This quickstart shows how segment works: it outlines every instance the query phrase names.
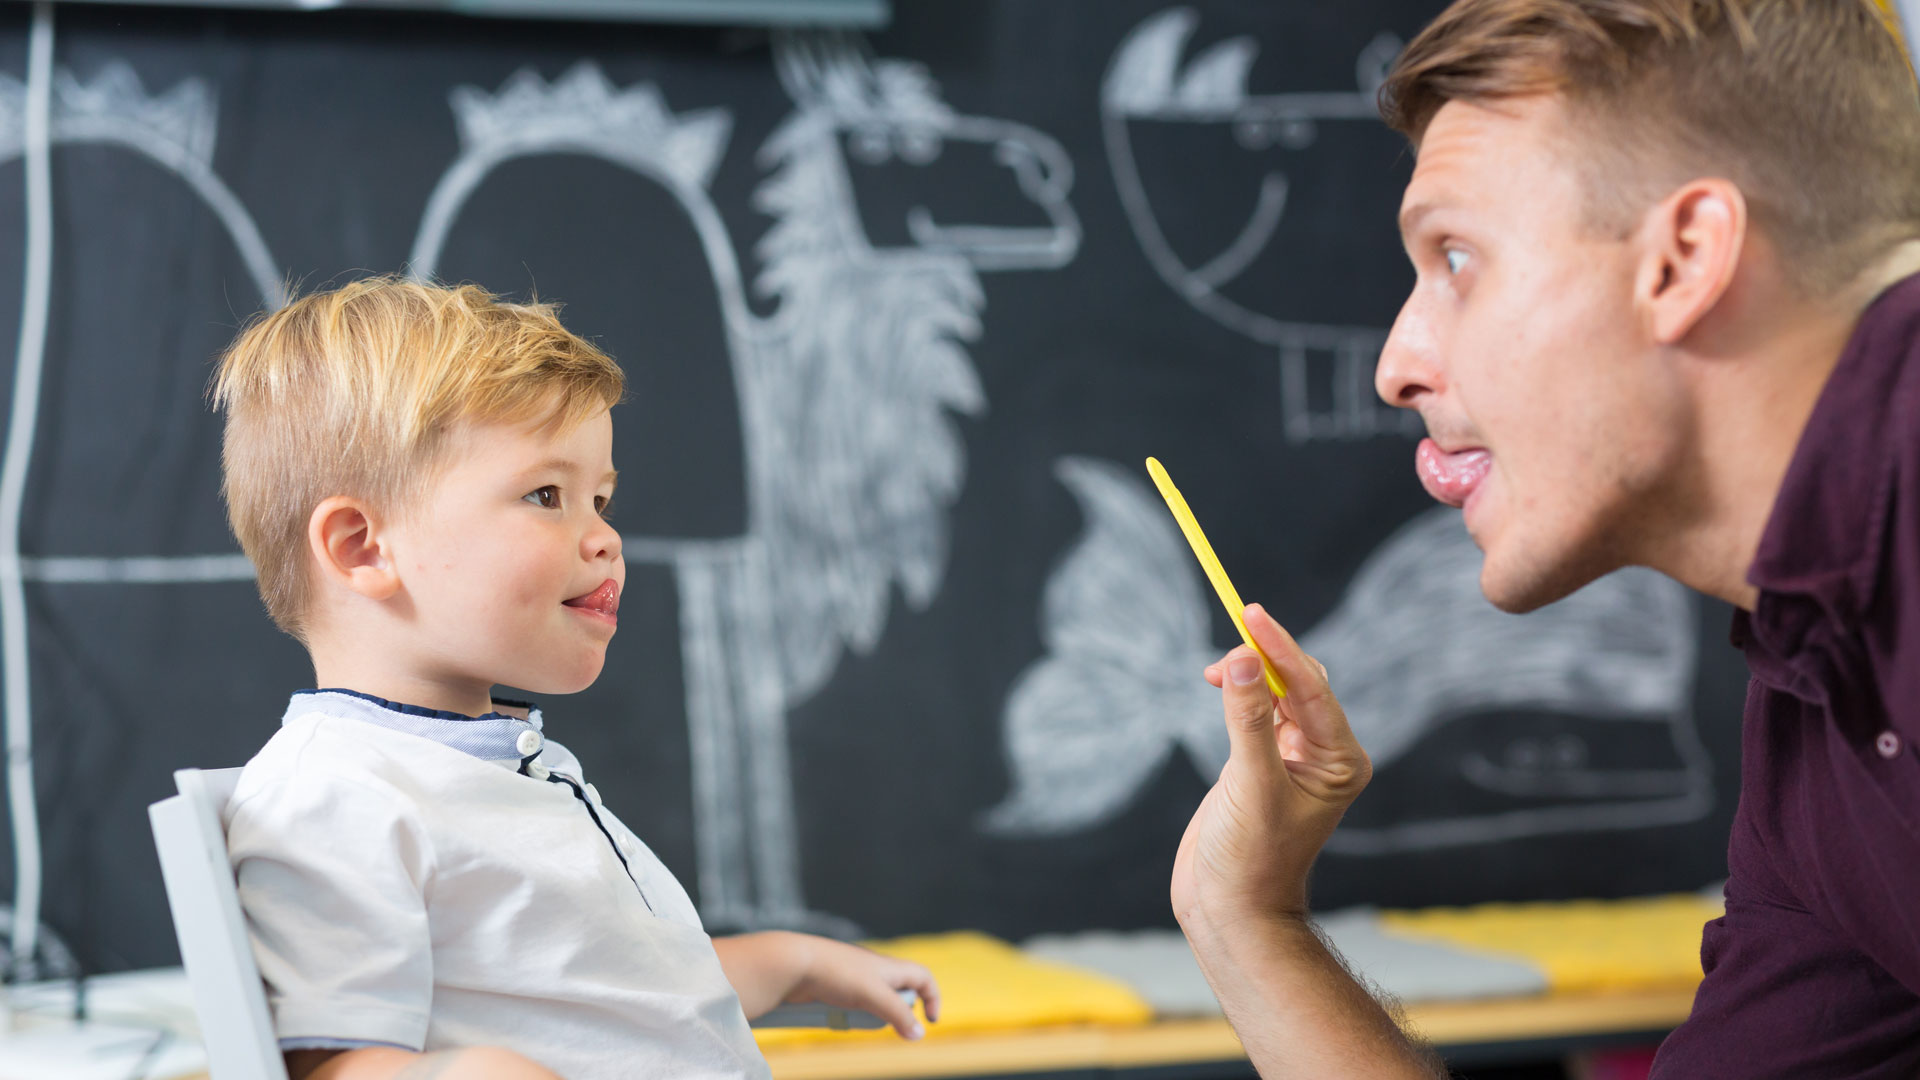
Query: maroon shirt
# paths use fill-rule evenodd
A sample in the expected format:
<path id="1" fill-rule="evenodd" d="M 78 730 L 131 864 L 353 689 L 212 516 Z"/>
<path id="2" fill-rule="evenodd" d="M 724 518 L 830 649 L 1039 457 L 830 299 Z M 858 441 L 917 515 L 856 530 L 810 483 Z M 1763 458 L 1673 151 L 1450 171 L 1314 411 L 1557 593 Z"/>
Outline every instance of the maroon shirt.
<path id="1" fill-rule="evenodd" d="M 1702 1078 L 1920 1077 L 1920 354 L 1920 275 L 1888 289 L 1867 309 L 1816 404 L 1785 477 L 1747 579 L 1760 590 L 1755 611 L 1735 616 L 1733 642 L 1745 650 L 1752 675 L 1744 714 L 1741 795 L 1730 838 L 1726 915 L 1706 924 L 1701 955 L 1706 973 L 1688 1021 L 1661 1047 L 1652 1075 L 1663 1080 Z"/>

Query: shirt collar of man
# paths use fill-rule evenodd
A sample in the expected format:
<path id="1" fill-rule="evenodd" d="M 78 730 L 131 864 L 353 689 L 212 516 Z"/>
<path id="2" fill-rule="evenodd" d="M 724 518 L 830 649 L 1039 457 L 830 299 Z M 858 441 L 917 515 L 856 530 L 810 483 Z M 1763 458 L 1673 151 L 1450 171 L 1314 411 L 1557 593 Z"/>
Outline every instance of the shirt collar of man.
<path id="1" fill-rule="evenodd" d="M 1916 391 L 1901 384 L 1920 376 L 1920 359 L 1909 363 L 1909 355 L 1920 350 L 1920 274 L 1889 287 L 1866 308 L 1818 399 L 1794 453 L 1747 576 L 1760 593 L 1753 612 L 1734 612 L 1732 642 L 1746 651 L 1755 675 L 1783 690 L 1801 694 L 1806 680 L 1822 681 L 1817 670 L 1794 661 L 1823 641 L 1841 644 L 1870 603 L 1881 566 L 1896 471 L 1912 433 L 1902 431 Z"/>
<path id="2" fill-rule="evenodd" d="M 300 716 L 318 713 L 336 718 L 356 720 L 428 739 L 478 758 L 491 761 L 516 761 L 530 756 L 526 748 L 542 742 L 543 719 L 540 710 L 526 703 L 495 699 L 496 710 L 477 717 L 399 703 L 344 688 L 295 691 L 282 718 L 283 725 Z M 536 735 L 532 741 L 523 737 L 528 731 Z"/>

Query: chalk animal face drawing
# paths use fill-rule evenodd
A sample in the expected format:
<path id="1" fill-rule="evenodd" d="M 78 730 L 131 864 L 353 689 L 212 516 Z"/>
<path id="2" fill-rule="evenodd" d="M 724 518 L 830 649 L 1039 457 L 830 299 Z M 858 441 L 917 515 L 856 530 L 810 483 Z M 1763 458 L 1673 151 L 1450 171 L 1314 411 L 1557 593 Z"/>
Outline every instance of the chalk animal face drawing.
<path id="1" fill-rule="evenodd" d="M 1418 419 L 1382 405 L 1373 394 L 1371 372 L 1385 334 L 1386 316 L 1371 324 L 1343 298 L 1366 290 L 1330 288 L 1306 300 L 1298 296 L 1299 263 L 1311 259 L 1320 280 L 1377 272 L 1383 255 L 1398 259 L 1390 208 L 1380 207 L 1378 228 L 1356 207 L 1328 202 L 1299 206 L 1302 191 L 1322 201 L 1343 198 L 1340 169 L 1374 161 L 1382 174 L 1392 167 L 1400 143 L 1378 120 L 1373 95 L 1400 43 L 1384 33 L 1360 50 L 1353 90 L 1252 94 L 1246 84 L 1261 45 L 1250 37 L 1233 37 L 1211 46 L 1185 66 L 1179 61 L 1200 20 L 1194 9 L 1166 9 L 1137 26 L 1116 51 L 1101 89 L 1101 122 L 1111 174 L 1131 229 L 1151 267 L 1173 292 L 1203 315 L 1279 353 L 1283 428 L 1290 441 L 1348 440 L 1418 432 Z M 1245 222 L 1234 236 L 1218 236 L 1193 219 L 1193 206 L 1246 204 Z M 1184 163 L 1205 160 L 1204 170 Z"/>

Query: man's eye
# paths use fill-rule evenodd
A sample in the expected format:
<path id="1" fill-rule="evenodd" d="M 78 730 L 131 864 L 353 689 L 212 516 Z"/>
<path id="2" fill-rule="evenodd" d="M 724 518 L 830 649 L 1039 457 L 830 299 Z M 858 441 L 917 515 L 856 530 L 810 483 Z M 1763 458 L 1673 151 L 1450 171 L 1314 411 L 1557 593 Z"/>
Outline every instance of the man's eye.
<path id="1" fill-rule="evenodd" d="M 560 504 L 560 494 L 556 486 L 548 485 L 527 494 L 522 498 L 526 501 L 548 509 L 557 508 Z"/>
<path id="2" fill-rule="evenodd" d="M 1445 257 L 1451 273 L 1456 275 L 1461 272 L 1467 261 L 1467 253 L 1461 250 L 1449 248 L 1445 250 Z"/>

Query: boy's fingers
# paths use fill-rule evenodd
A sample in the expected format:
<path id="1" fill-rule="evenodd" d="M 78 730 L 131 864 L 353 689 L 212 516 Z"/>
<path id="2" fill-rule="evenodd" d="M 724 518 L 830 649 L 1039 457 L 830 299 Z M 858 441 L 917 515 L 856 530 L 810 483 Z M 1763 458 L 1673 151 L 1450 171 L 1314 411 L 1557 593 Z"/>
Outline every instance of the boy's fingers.
<path id="1" fill-rule="evenodd" d="M 870 997 L 868 1009 L 887 1023 L 903 1038 L 916 1041 L 924 1036 L 924 1030 L 913 1010 L 900 996 L 891 985 L 883 984 Z"/>
<path id="2" fill-rule="evenodd" d="M 1207 666 L 1203 672 L 1203 677 L 1208 683 L 1216 688 L 1221 687 L 1224 677 L 1222 667 L 1218 662 Z"/>
<path id="3" fill-rule="evenodd" d="M 940 994 L 937 982 L 930 971 L 923 967 L 916 965 L 910 979 L 906 980 L 902 988 L 911 989 L 918 995 L 923 1013 L 929 1022 L 937 1022 L 939 1016 Z"/>
<path id="4" fill-rule="evenodd" d="M 915 980 L 907 986 L 918 994 L 922 1010 L 928 1022 L 937 1022 L 939 1018 L 940 1004 L 940 992 L 936 981 L 930 972 L 922 969 Z"/>

